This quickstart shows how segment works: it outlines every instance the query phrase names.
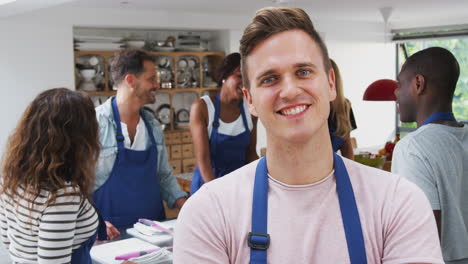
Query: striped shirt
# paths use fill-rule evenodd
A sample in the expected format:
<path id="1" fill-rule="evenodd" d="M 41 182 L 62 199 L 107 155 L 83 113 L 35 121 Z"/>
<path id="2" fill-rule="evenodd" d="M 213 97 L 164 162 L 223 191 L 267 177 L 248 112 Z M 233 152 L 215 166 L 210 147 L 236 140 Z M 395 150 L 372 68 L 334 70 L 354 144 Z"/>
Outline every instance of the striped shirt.
<path id="1" fill-rule="evenodd" d="M 70 186 L 60 189 L 57 193 L 56 201 L 46 206 L 45 203 L 50 195 L 48 191 L 43 191 L 33 202 L 32 208 L 29 200 L 12 200 L 12 198 L 4 193 L 0 195 L 0 229 L 1 239 L 4 245 L 9 251 L 11 259 L 16 263 L 70 263 L 73 250 L 77 249 L 96 232 L 98 225 L 98 217 L 94 208 L 88 200 L 83 200 L 80 196 L 76 188 Z M 19 192 L 24 191 L 20 188 Z"/>

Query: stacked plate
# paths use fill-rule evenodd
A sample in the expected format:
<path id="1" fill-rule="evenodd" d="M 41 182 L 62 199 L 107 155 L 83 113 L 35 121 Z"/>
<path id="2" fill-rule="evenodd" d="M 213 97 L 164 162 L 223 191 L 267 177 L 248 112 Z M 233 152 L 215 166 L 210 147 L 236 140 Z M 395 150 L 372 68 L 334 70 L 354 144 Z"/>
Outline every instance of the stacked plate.
<path id="1" fill-rule="evenodd" d="M 74 46 L 76 50 L 82 50 L 87 51 L 91 50 L 100 51 L 113 51 L 118 50 L 122 48 L 124 44 L 120 37 L 115 37 L 93 36 L 74 36 Z"/>
<path id="2" fill-rule="evenodd" d="M 145 41 L 143 40 L 127 40 L 126 42 L 126 46 L 129 48 L 140 49 L 144 47 L 145 43 Z"/>

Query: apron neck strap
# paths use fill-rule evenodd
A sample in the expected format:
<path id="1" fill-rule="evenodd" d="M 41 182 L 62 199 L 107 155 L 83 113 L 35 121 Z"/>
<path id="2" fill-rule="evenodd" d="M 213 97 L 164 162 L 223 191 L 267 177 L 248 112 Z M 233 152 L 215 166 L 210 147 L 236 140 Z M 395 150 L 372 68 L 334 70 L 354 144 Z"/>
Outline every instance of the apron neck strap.
<path id="1" fill-rule="evenodd" d="M 423 121 L 423 123 L 418 127 L 421 127 L 427 124 L 438 121 L 452 121 L 456 122 L 453 112 L 437 112 L 432 114 L 427 118 Z"/>
<path id="2" fill-rule="evenodd" d="M 124 139 L 125 139 L 122 132 L 120 115 L 116 101 L 116 97 L 113 97 L 111 101 L 114 119 L 115 122 L 117 127 L 116 132 L 116 136 L 117 144 L 119 149 L 123 149 L 124 147 Z M 145 118 L 143 112 L 143 110 L 140 110 L 140 115 L 143 120 L 145 124 L 145 126 L 148 132 L 148 135 L 153 145 L 157 145 L 154 138 L 154 134 L 151 127 L 148 122 Z"/>
<path id="3" fill-rule="evenodd" d="M 116 131 L 116 136 L 117 144 L 119 149 L 123 149 L 124 147 L 124 137 L 122 132 L 121 123 L 119 112 L 116 101 L 116 97 L 113 97 L 111 101 L 113 113 L 114 120 L 116 124 L 117 128 Z"/>

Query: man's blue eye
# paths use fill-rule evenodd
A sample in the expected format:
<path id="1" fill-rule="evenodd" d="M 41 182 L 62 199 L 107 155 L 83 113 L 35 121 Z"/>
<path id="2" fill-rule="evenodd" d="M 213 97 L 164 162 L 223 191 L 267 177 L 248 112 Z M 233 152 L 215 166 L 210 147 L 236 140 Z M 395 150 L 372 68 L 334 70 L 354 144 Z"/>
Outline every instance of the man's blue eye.
<path id="1" fill-rule="evenodd" d="M 310 74 L 310 71 L 308 70 L 299 70 L 298 73 L 298 75 L 306 75 Z"/>
<path id="2" fill-rule="evenodd" d="M 276 79 L 273 77 L 267 77 L 269 78 L 265 78 L 262 82 L 262 83 L 267 84 L 272 82 Z"/>

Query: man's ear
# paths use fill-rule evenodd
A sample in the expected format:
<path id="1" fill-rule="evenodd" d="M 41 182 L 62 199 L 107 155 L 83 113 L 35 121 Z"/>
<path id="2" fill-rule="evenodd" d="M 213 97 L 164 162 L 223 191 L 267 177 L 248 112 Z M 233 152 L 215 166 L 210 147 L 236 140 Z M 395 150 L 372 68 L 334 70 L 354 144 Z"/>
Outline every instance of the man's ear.
<path id="1" fill-rule="evenodd" d="M 328 75 L 329 91 L 330 91 L 329 96 L 329 100 L 330 102 L 335 100 L 337 95 L 336 91 L 335 80 L 335 74 L 333 68 L 330 68 Z"/>
<path id="2" fill-rule="evenodd" d="M 135 89 L 137 85 L 136 84 L 136 76 L 133 74 L 126 74 L 124 78 L 124 82 L 130 87 L 134 89 Z"/>
<path id="3" fill-rule="evenodd" d="M 415 91 L 417 95 L 421 95 L 425 90 L 426 87 L 425 82 L 425 77 L 423 75 L 419 74 L 417 74 L 414 79 L 415 83 Z"/>
<path id="4" fill-rule="evenodd" d="M 252 98 L 250 92 L 246 88 L 242 88 L 242 91 L 245 99 L 249 107 L 249 110 L 252 115 L 258 117 L 258 115 L 254 105 L 253 106 Z"/>

